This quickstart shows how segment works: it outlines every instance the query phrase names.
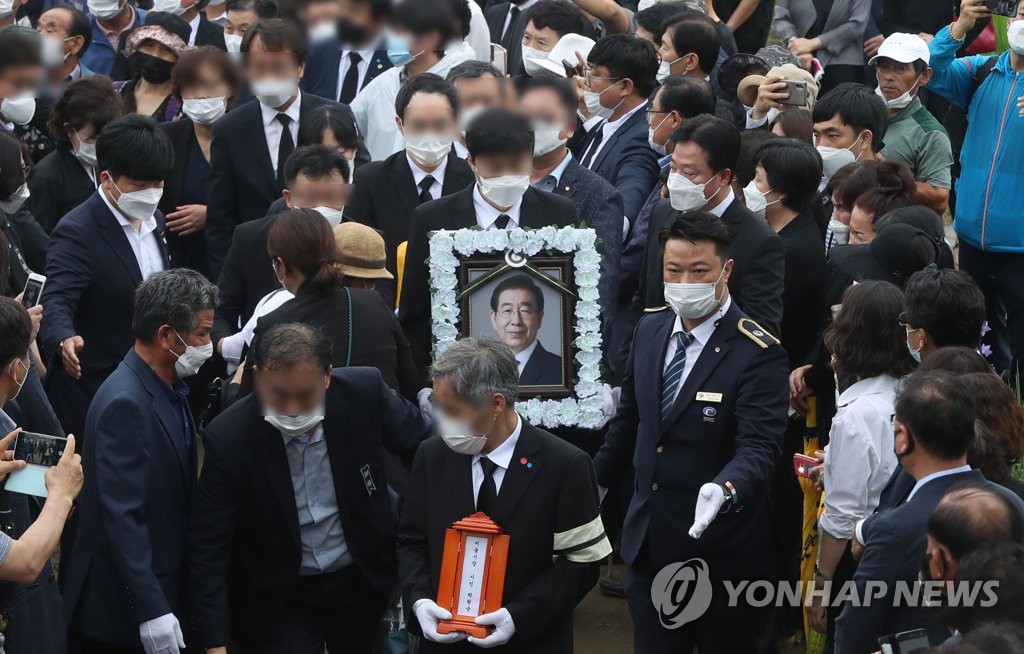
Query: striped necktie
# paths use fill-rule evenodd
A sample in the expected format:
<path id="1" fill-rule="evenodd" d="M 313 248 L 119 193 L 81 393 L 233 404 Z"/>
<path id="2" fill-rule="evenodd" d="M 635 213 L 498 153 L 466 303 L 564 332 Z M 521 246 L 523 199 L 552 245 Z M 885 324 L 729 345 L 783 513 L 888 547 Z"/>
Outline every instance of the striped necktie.
<path id="1" fill-rule="evenodd" d="M 663 380 L 661 402 L 662 416 L 666 416 L 676 399 L 678 388 L 681 382 L 686 362 L 686 348 L 692 342 L 693 337 L 685 332 L 677 332 L 676 337 L 676 350 L 663 375 Z"/>

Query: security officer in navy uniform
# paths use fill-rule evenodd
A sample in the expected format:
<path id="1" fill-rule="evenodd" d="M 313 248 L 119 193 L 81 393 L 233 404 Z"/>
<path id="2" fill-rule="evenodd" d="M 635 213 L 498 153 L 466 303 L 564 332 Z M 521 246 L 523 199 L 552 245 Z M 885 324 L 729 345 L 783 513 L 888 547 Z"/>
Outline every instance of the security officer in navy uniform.
<path id="1" fill-rule="evenodd" d="M 770 489 L 773 468 L 780 456 L 787 419 L 788 363 L 778 340 L 750 319 L 731 301 L 727 284 L 733 267 L 728 228 L 715 215 L 697 211 L 682 213 L 662 235 L 666 308 L 650 311 L 639 322 L 627 362 L 618 410 L 594 462 L 600 486 L 615 487 L 635 466 L 634 492 L 626 514 L 620 552 L 628 567 L 625 585 L 638 654 L 693 652 L 723 654 L 760 654 L 775 651 L 773 606 L 759 608 L 746 604 L 746 588 L 732 608 L 723 582 L 772 580 L 775 565 Z M 693 559 L 700 561 L 657 575 L 663 568 Z M 754 597 L 764 599 L 764 588 Z"/>

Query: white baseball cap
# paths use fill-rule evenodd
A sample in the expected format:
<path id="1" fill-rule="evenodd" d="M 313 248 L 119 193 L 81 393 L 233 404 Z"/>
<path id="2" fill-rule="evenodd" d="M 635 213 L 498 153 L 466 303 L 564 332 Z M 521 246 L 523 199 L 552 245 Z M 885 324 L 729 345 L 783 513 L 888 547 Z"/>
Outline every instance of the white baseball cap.
<path id="1" fill-rule="evenodd" d="M 574 64 L 578 64 L 576 52 L 580 52 L 585 59 L 595 44 L 594 40 L 575 33 L 569 33 L 561 37 L 545 58 L 528 57 L 529 61 L 560 77 L 565 77 L 565 70 L 562 61 L 567 59 Z"/>
<path id="2" fill-rule="evenodd" d="M 869 60 L 868 64 L 873 65 L 880 59 L 884 58 L 907 64 L 923 59 L 926 65 L 930 62 L 930 52 L 927 44 L 920 36 L 913 34 L 896 32 L 886 38 L 879 48 L 876 55 Z"/>

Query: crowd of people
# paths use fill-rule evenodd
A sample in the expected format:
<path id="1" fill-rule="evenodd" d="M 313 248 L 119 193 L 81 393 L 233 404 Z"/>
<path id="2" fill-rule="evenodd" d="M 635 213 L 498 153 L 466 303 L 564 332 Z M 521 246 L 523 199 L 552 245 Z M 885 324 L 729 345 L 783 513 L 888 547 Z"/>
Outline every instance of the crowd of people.
<path id="1" fill-rule="evenodd" d="M 455 652 L 572 652 L 575 606 L 596 587 L 628 608 L 637 653 L 768 653 L 797 642 L 809 653 L 863 654 L 925 640 L 939 652 L 1024 653 L 1024 483 L 1014 473 L 1024 453 L 1020 374 L 1024 353 L 1024 235 L 1016 193 L 1024 171 L 1024 2 L 963 0 L 958 5 L 910 0 L 11 0 L 0 4 L 0 436 L 0 476 L 47 464 L 45 499 L 0 489 L 0 654 Z M 439 230 L 537 230 L 547 227 L 590 229 L 597 235 L 601 425 L 544 430 L 517 413 L 517 402 L 578 373 L 579 359 L 541 344 L 546 294 L 526 270 L 495 285 L 482 312 L 497 338 L 473 333 L 435 350 L 431 236 Z M 502 599 L 456 621 L 438 586 L 454 570 L 445 530 L 480 511 L 510 536 Z M 900 583 L 996 584 L 995 602 L 978 607 L 947 591 L 930 604 L 898 601 Z M 665 571 L 696 561 L 710 590 L 703 612 L 681 619 L 683 593 Z M 729 601 L 736 583 L 803 584 L 797 605 Z M 68 437 L 64 452 L 52 451 L 15 458 L 19 433 Z M 609 560 L 624 563 L 625 578 L 600 572 Z"/>

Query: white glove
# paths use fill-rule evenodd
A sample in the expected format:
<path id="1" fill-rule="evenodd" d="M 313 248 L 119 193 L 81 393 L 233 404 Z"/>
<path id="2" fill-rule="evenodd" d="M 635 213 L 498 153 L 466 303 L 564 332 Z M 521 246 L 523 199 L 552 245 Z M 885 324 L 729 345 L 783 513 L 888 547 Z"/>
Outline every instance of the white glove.
<path id="1" fill-rule="evenodd" d="M 433 412 L 432 404 L 431 402 L 432 392 L 433 392 L 431 388 L 424 388 L 417 392 L 417 399 L 420 410 L 426 415 L 430 416 Z"/>
<path id="2" fill-rule="evenodd" d="M 593 429 L 601 429 L 615 416 L 619 397 L 620 388 L 612 388 L 610 385 L 604 384 L 598 387 L 598 396 L 601 402 L 601 411 L 602 415 L 600 421 Z"/>
<path id="3" fill-rule="evenodd" d="M 695 509 L 695 520 L 689 531 L 690 538 L 699 539 L 705 530 L 716 517 L 725 501 L 724 491 L 720 485 L 713 483 L 706 483 L 700 488 Z"/>
<path id="4" fill-rule="evenodd" d="M 434 642 L 445 644 L 456 642 L 466 638 L 466 634 L 459 632 L 447 634 L 439 634 L 437 628 L 439 620 L 448 620 L 452 618 L 451 613 L 438 605 L 432 600 L 425 598 L 421 598 L 414 603 L 413 612 L 417 619 L 425 639 Z"/>
<path id="5" fill-rule="evenodd" d="M 171 612 L 159 617 L 140 624 L 139 629 L 140 636 L 144 651 L 148 654 L 178 654 L 180 650 L 186 647 L 178 620 Z"/>
<path id="6" fill-rule="evenodd" d="M 478 616 L 475 620 L 475 624 L 493 626 L 494 630 L 490 635 L 484 638 L 468 637 L 468 642 L 483 648 L 490 648 L 506 644 L 515 634 L 515 625 L 509 612 L 505 607 L 494 612 Z"/>

